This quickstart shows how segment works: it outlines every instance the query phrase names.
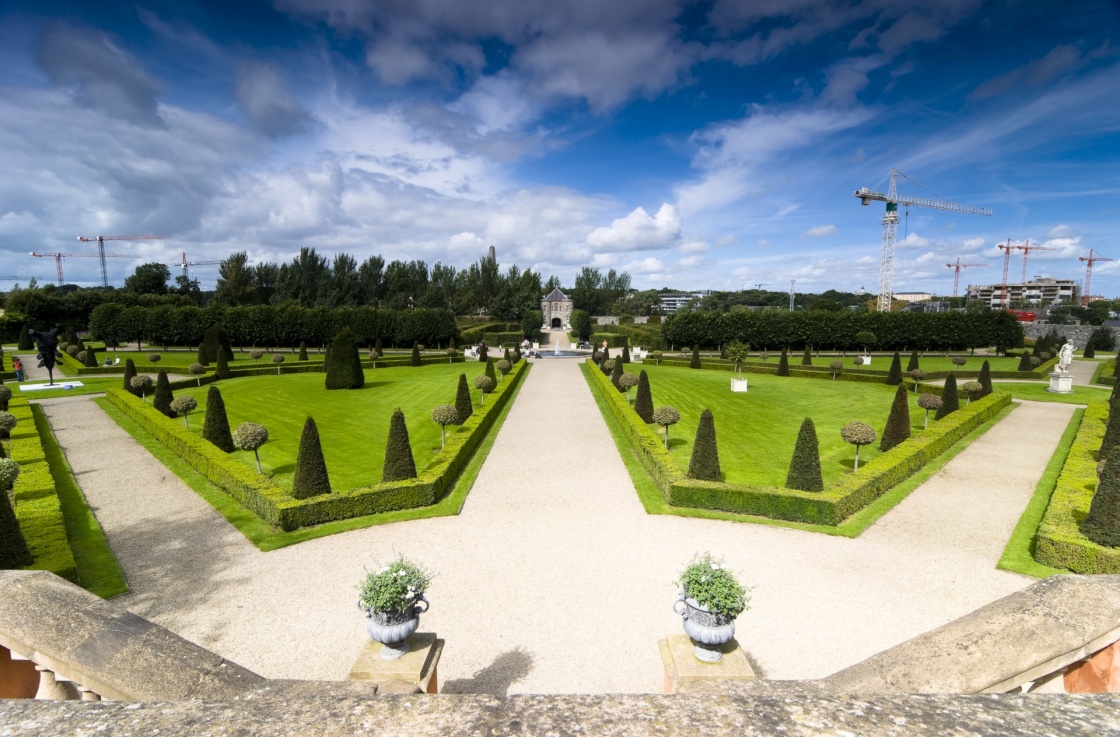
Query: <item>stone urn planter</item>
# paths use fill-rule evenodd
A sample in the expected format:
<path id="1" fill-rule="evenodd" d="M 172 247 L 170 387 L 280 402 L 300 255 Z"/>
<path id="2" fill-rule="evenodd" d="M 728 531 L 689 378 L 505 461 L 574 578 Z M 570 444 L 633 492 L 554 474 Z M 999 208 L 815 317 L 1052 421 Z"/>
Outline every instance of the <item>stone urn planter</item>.
<path id="1" fill-rule="evenodd" d="M 674 611 L 682 617 L 685 632 L 693 642 L 695 657 L 703 662 L 718 663 L 723 657 L 722 647 L 734 637 L 735 629 L 735 618 L 725 615 L 715 614 L 682 592 L 673 606 Z"/>
<path id="2" fill-rule="evenodd" d="M 359 601 L 358 605 L 367 618 L 367 631 L 371 639 L 383 644 L 379 657 L 388 660 L 395 660 L 409 651 L 408 638 L 418 629 L 420 615 L 428 610 L 429 604 L 425 596 L 419 595 L 408 607 L 398 611 L 377 611 Z"/>

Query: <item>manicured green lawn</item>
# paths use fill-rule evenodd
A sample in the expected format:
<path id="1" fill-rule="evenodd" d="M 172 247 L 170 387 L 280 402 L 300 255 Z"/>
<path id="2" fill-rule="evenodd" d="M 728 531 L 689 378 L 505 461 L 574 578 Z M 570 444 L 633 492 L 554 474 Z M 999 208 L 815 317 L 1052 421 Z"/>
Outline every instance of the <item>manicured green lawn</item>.
<path id="1" fill-rule="evenodd" d="M 1024 400 L 1079 404 L 1085 404 L 1093 400 L 1107 400 L 1111 392 L 1111 387 L 1073 386 L 1073 394 L 1060 394 L 1048 392 L 1049 382 L 1028 383 L 1008 382 L 993 382 L 993 388 L 998 391 L 1006 391 L 1011 393 L 1015 400 Z"/>
<path id="2" fill-rule="evenodd" d="M 480 398 L 472 379 L 484 371 L 484 363 L 469 362 L 458 364 L 437 364 L 420 367 L 393 367 L 365 371 L 366 383 L 364 389 L 327 391 L 324 387 L 324 373 L 314 373 L 238 378 L 218 382 L 232 430 L 246 420 L 262 424 L 269 430 L 269 440 L 260 450 L 262 468 L 280 487 L 290 491 L 299 441 L 306 416 L 315 417 L 333 489 L 348 490 L 380 482 L 390 415 L 397 406 L 404 411 L 417 469 L 425 467 L 440 449 L 440 427 L 430 419 L 430 409 L 439 404 L 454 404 L 459 374 L 466 373 L 475 403 Z M 201 434 L 208 387 L 177 390 L 176 396 L 187 394 L 195 397 L 200 407 L 188 417 L 191 430 Z M 252 452 L 235 452 L 236 458 L 256 470 Z"/>
<path id="3" fill-rule="evenodd" d="M 881 436 L 896 389 L 879 384 L 791 378 L 749 374 L 749 393 L 731 393 L 729 373 L 647 365 L 654 406 L 671 405 L 681 412 L 681 422 L 669 428 L 671 454 L 680 467 L 687 470 L 696 428 L 703 408 L 713 410 L 722 469 L 727 482 L 754 485 L 783 486 L 799 428 L 806 416 L 813 419 L 819 440 L 822 471 L 826 488 L 852 469 L 856 449 L 840 438 L 840 427 L 856 420 L 872 425 Z M 912 434 L 922 432 L 924 411 L 917 407 L 917 395 L 909 394 Z M 861 464 L 879 455 L 878 441 L 860 449 Z M 660 436 L 664 430 L 653 424 Z"/>
<path id="4" fill-rule="evenodd" d="M 141 351 L 110 350 L 98 353 L 99 365 L 103 365 L 106 357 L 113 358 L 120 357 L 120 368 L 122 372 L 124 363 L 129 357 L 139 366 L 150 365 L 148 356 L 155 353 L 162 357 L 155 368 L 164 368 L 170 373 L 176 373 L 172 369 L 182 369 L 178 373 L 186 373 L 186 368 L 197 361 L 197 349 L 181 349 L 163 350 L 158 347 Z M 267 352 L 259 361 L 252 359 L 248 353 L 235 348 L 234 353 L 235 358 L 230 367 L 241 367 L 259 364 L 265 366 L 271 365 L 270 358 L 273 353 L 278 352 L 284 354 L 286 363 L 298 360 L 298 352 L 294 353 L 287 349 Z M 323 355 L 308 349 L 308 361 L 322 361 Z M 211 362 L 211 369 L 215 365 Z"/>
<path id="5" fill-rule="evenodd" d="M 111 388 L 122 388 L 122 375 L 68 377 L 64 375 L 56 368 L 54 373 L 55 383 L 59 385 L 59 389 L 49 389 L 25 392 L 19 391 L 20 384 L 11 380 L 4 385 L 11 387 L 17 396 L 21 395 L 31 400 L 80 395 L 102 393 Z M 70 389 L 63 388 L 66 384 L 80 380 L 83 386 Z M 47 384 L 47 378 L 38 379 L 31 379 L 24 383 L 37 384 Z"/>

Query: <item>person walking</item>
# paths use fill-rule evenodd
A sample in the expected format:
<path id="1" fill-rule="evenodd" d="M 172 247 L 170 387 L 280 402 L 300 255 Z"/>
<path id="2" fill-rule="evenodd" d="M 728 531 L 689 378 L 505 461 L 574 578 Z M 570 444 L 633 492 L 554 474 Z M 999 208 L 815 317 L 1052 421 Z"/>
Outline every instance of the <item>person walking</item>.
<path id="1" fill-rule="evenodd" d="M 13 360 L 13 368 L 16 374 L 16 378 L 17 382 L 24 382 L 24 375 L 23 366 L 21 361 L 18 357 Z"/>

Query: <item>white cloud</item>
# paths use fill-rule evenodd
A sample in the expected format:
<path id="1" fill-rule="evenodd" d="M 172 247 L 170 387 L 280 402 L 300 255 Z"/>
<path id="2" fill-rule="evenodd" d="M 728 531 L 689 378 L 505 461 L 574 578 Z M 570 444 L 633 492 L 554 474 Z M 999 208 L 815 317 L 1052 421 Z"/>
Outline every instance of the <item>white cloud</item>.
<path id="1" fill-rule="evenodd" d="M 933 240 L 920 236 L 917 232 L 912 232 L 900 239 L 896 239 L 896 246 L 901 247 L 927 248 L 933 245 Z"/>
<path id="2" fill-rule="evenodd" d="M 801 237 L 819 237 L 835 235 L 837 232 L 837 227 L 833 224 L 828 224 L 826 225 L 814 226 L 803 232 Z"/>
<path id="3" fill-rule="evenodd" d="M 758 241 L 758 245 L 762 247 L 767 247 L 771 245 L 771 241 L 765 238 L 760 238 Z"/>
<path id="4" fill-rule="evenodd" d="M 1076 235 L 1076 231 L 1068 225 L 1063 224 L 1059 224 L 1054 226 L 1047 231 L 1047 237 L 1051 238 L 1072 237 Z"/>
<path id="5" fill-rule="evenodd" d="M 672 246 L 680 237 L 681 219 L 677 209 L 668 203 L 663 203 L 657 213 L 652 217 L 640 206 L 625 217 L 614 220 L 610 226 L 597 228 L 587 236 L 587 244 L 599 250 L 614 251 L 630 251 L 652 249 L 663 249 Z"/>
<path id="6" fill-rule="evenodd" d="M 290 93 L 285 82 L 275 68 L 259 62 L 245 62 L 238 73 L 235 92 L 238 102 L 249 121 L 266 135 L 275 138 L 303 132 L 311 126 L 312 118 Z"/>
<path id="7" fill-rule="evenodd" d="M 707 242 L 700 240 L 690 240 L 681 244 L 678 250 L 684 253 L 704 253 L 706 252 L 711 248 Z"/>
<path id="8" fill-rule="evenodd" d="M 624 271 L 637 274 L 659 273 L 664 268 L 663 263 L 658 259 L 653 257 L 649 257 L 641 260 L 630 262 L 623 267 Z"/>
<path id="9" fill-rule="evenodd" d="M 678 266 L 685 268 L 692 268 L 704 263 L 704 258 L 697 256 L 684 257 L 678 261 Z"/>
<path id="10" fill-rule="evenodd" d="M 967 249 L 975 249 L 983 247 L 986 239 L 979 237 L 974 238 L 970 238 L 963 241 L 962 246 Z"/>

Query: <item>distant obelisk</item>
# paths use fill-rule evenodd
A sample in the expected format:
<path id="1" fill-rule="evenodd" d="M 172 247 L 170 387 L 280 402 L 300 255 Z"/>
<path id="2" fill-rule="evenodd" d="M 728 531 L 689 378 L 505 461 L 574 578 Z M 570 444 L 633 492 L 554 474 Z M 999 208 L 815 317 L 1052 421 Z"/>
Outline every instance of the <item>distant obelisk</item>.
<path id="1" fill-rule="evenodd" d="M 488 260 L 492 263 L 496 263 L 496 253 L 494 245 L 490 245 L 488 249 Z"/>

